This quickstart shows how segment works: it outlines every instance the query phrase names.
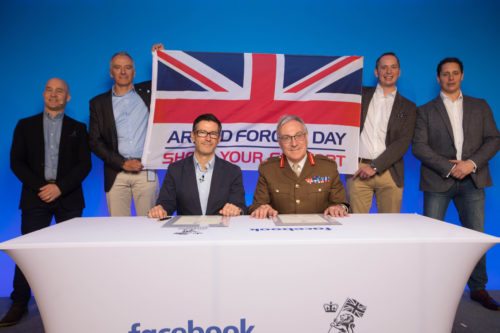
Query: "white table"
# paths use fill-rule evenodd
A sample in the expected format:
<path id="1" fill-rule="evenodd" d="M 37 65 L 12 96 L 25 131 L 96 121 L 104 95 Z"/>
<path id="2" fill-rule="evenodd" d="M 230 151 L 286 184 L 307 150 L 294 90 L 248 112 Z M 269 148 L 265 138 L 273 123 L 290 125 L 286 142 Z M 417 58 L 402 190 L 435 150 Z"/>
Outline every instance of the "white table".
<path id="1" fill-rule="evenodd" d="M 339 220 L 343 225 L 299 227 L 276 227 L 270 220 L 254 220 L 244 216 L 231 219 L 230 227 L 212 227 L 181 235 L 178 228 L 164 228 L 163 224 L 147 218 L 78 218 L 1 243 L 0 249 L 8 253 L 22 269 L 32 287 L 47 333 L 109 332 L 174 333 L 281 333 L 285 332 L 310 333 L 336 333 L 342 331 L 329 325 L 335 320 L 355 320 L 351 332 L 417 333 L 450 332 L 457 307 L 468 277 L 478 259 L 500 239 L 450 224 L 413 214 L 355 214 Z M 338 305 L 336 312 L 325 312 L 324 304 Z M 352 299 L 358 311 L 343 306 Z"/>

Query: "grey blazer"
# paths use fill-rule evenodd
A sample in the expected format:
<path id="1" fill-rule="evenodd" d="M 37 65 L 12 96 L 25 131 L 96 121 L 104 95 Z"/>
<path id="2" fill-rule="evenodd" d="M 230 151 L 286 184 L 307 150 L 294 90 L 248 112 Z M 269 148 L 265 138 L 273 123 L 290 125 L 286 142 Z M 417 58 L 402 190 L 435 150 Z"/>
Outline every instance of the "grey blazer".
<path id="1" fill-rule="evenodd" d="M 416 104 L 405 98 L 397 91 L 388 124 L 386 139 L 386 150 L 373 161 L 378 173 L 384 172 L 388 168 L 392 177 L 398 187 L 404 187 L 404 166 L 403 157 L 407 150 L 411 142 L 415 125 L 416 113 Z M 362 132 L 367 115 L 369 106 L 375 92 L 375 87 L 363 87 L 362 92 L 362 99 L 360 133 Z"/>
<path id="2" fill-rule="evenodd" d="M 454 164 L 449 161 L 456 159 L 456 151 L 451 123 L 444 104 L 440 95 L 426 104 L 420 107 L 417 113 L 417 118 L 412 150 L 414 155 L 421 161 L 420 190 L 431 192 L 444 192 L 450 189 L 456 180 L 448 176 Z M 470 175 L 477 188 L 484 188 L 492 185 L 488 162 L 497 152 L 500 148 L 500 136 L 490 108 L 485 100 L 463 95 L 463 120 L 464 140 L 462 150 L 462 160 L 473 160 L 477 166 L 476 172 Z"/>

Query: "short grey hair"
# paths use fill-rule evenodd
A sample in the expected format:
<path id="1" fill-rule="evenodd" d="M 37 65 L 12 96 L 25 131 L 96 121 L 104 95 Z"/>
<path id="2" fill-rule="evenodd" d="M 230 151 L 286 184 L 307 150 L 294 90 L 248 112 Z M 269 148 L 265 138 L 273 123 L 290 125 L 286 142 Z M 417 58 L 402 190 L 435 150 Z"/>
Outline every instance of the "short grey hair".
<path id="1" fill-rule="evenodd" d="M 123 56 L 127 57 L 131 60 L 133 61 L 133 59 L 130 54 L 124 51 L 119 51 L 121 52 L 118 52 L 112 55 L 111 59 L 109 60 L 112 61 L 115 57 L 119 56 Z"/>
<path id="2" fill-rule="evenodd" d="M 304 122 L 300 117 L 292 115 L 285 115 L 281 117 L 277 125 L 277 135 L 279 138 L 280 134 L 280 130 L 283 125 L 290 121 L 296 121 L 302 124 L 303 130 L 305 133 L 309 133 L 308 132 L 307 128 Z"/>

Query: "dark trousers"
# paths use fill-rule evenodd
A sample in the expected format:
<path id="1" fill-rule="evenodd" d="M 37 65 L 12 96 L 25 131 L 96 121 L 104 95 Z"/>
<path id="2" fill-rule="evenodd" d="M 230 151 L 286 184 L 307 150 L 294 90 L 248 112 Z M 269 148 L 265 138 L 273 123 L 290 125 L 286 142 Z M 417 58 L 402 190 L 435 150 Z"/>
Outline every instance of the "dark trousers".
<path id="1" fill-rule="evenodd" d="M 460 221 L 463 227 L 484 233 L 485 209 L 485 194 L 484 189 L 478 189 L 475 185 L 471 177 L 468 176 L 462 180 L 457 180 L 453 186 L 446 192 L 424 192 L 424 215 L 430 217 L 444 221 L 448 205 L 452 199 L 458 211 Z M 486 269 L 486 256 L 484 255 L 478 262 L 471 274 L 468 282 L 468 286 L 471 291 L 484 290 L 488 279 Z"/>
<path id="2" fill-rule="evenodd" d="M 57 200 L 55 202 L 31 209 L 26 209 L 22 210 L 21 227 L 21 233 L 24 235 L 34 231 L 36 231 L 49 226 L 54 216 L 56 223 L 65 221 L 75 217 L 82 217 L 82 209 L 74 210 L 68 210 L 60 206 Z M 25 277 L 17 265 L 16 264 L 13 286 L 13 291 L 10 296 L 13 302 L 14 303 L 26 305 L 31 297 L 31 289 Z"/>

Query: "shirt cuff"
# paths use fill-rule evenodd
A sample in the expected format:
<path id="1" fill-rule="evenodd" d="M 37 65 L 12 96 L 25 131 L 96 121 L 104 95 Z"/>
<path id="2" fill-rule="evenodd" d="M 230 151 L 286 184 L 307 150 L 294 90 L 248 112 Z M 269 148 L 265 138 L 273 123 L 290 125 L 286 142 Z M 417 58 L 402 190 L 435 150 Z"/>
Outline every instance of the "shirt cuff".
<path id="1" fill-rule="evenodd" d="M 454 164 L 452 168 L 450 170 L 446 176 L 446 178 L 449 178 L 450 175 L 452 170 L 456 167 L 456 164 Z"/>
<path id="2" fill-rule="evenodd" d="M 345 204 L 341 203 L 339 205 L 343 207 L 347 213 L 349 213 L 349 209 Z"/>
<path id="3" fill-rule="evenodd" d="M 472 173 L 476 173 L 477 169 L 477 165 L 473 160 L 469 159 L 468 161 L 472 162 L 474 165 L 474 170 L 473 168 Z"/>

